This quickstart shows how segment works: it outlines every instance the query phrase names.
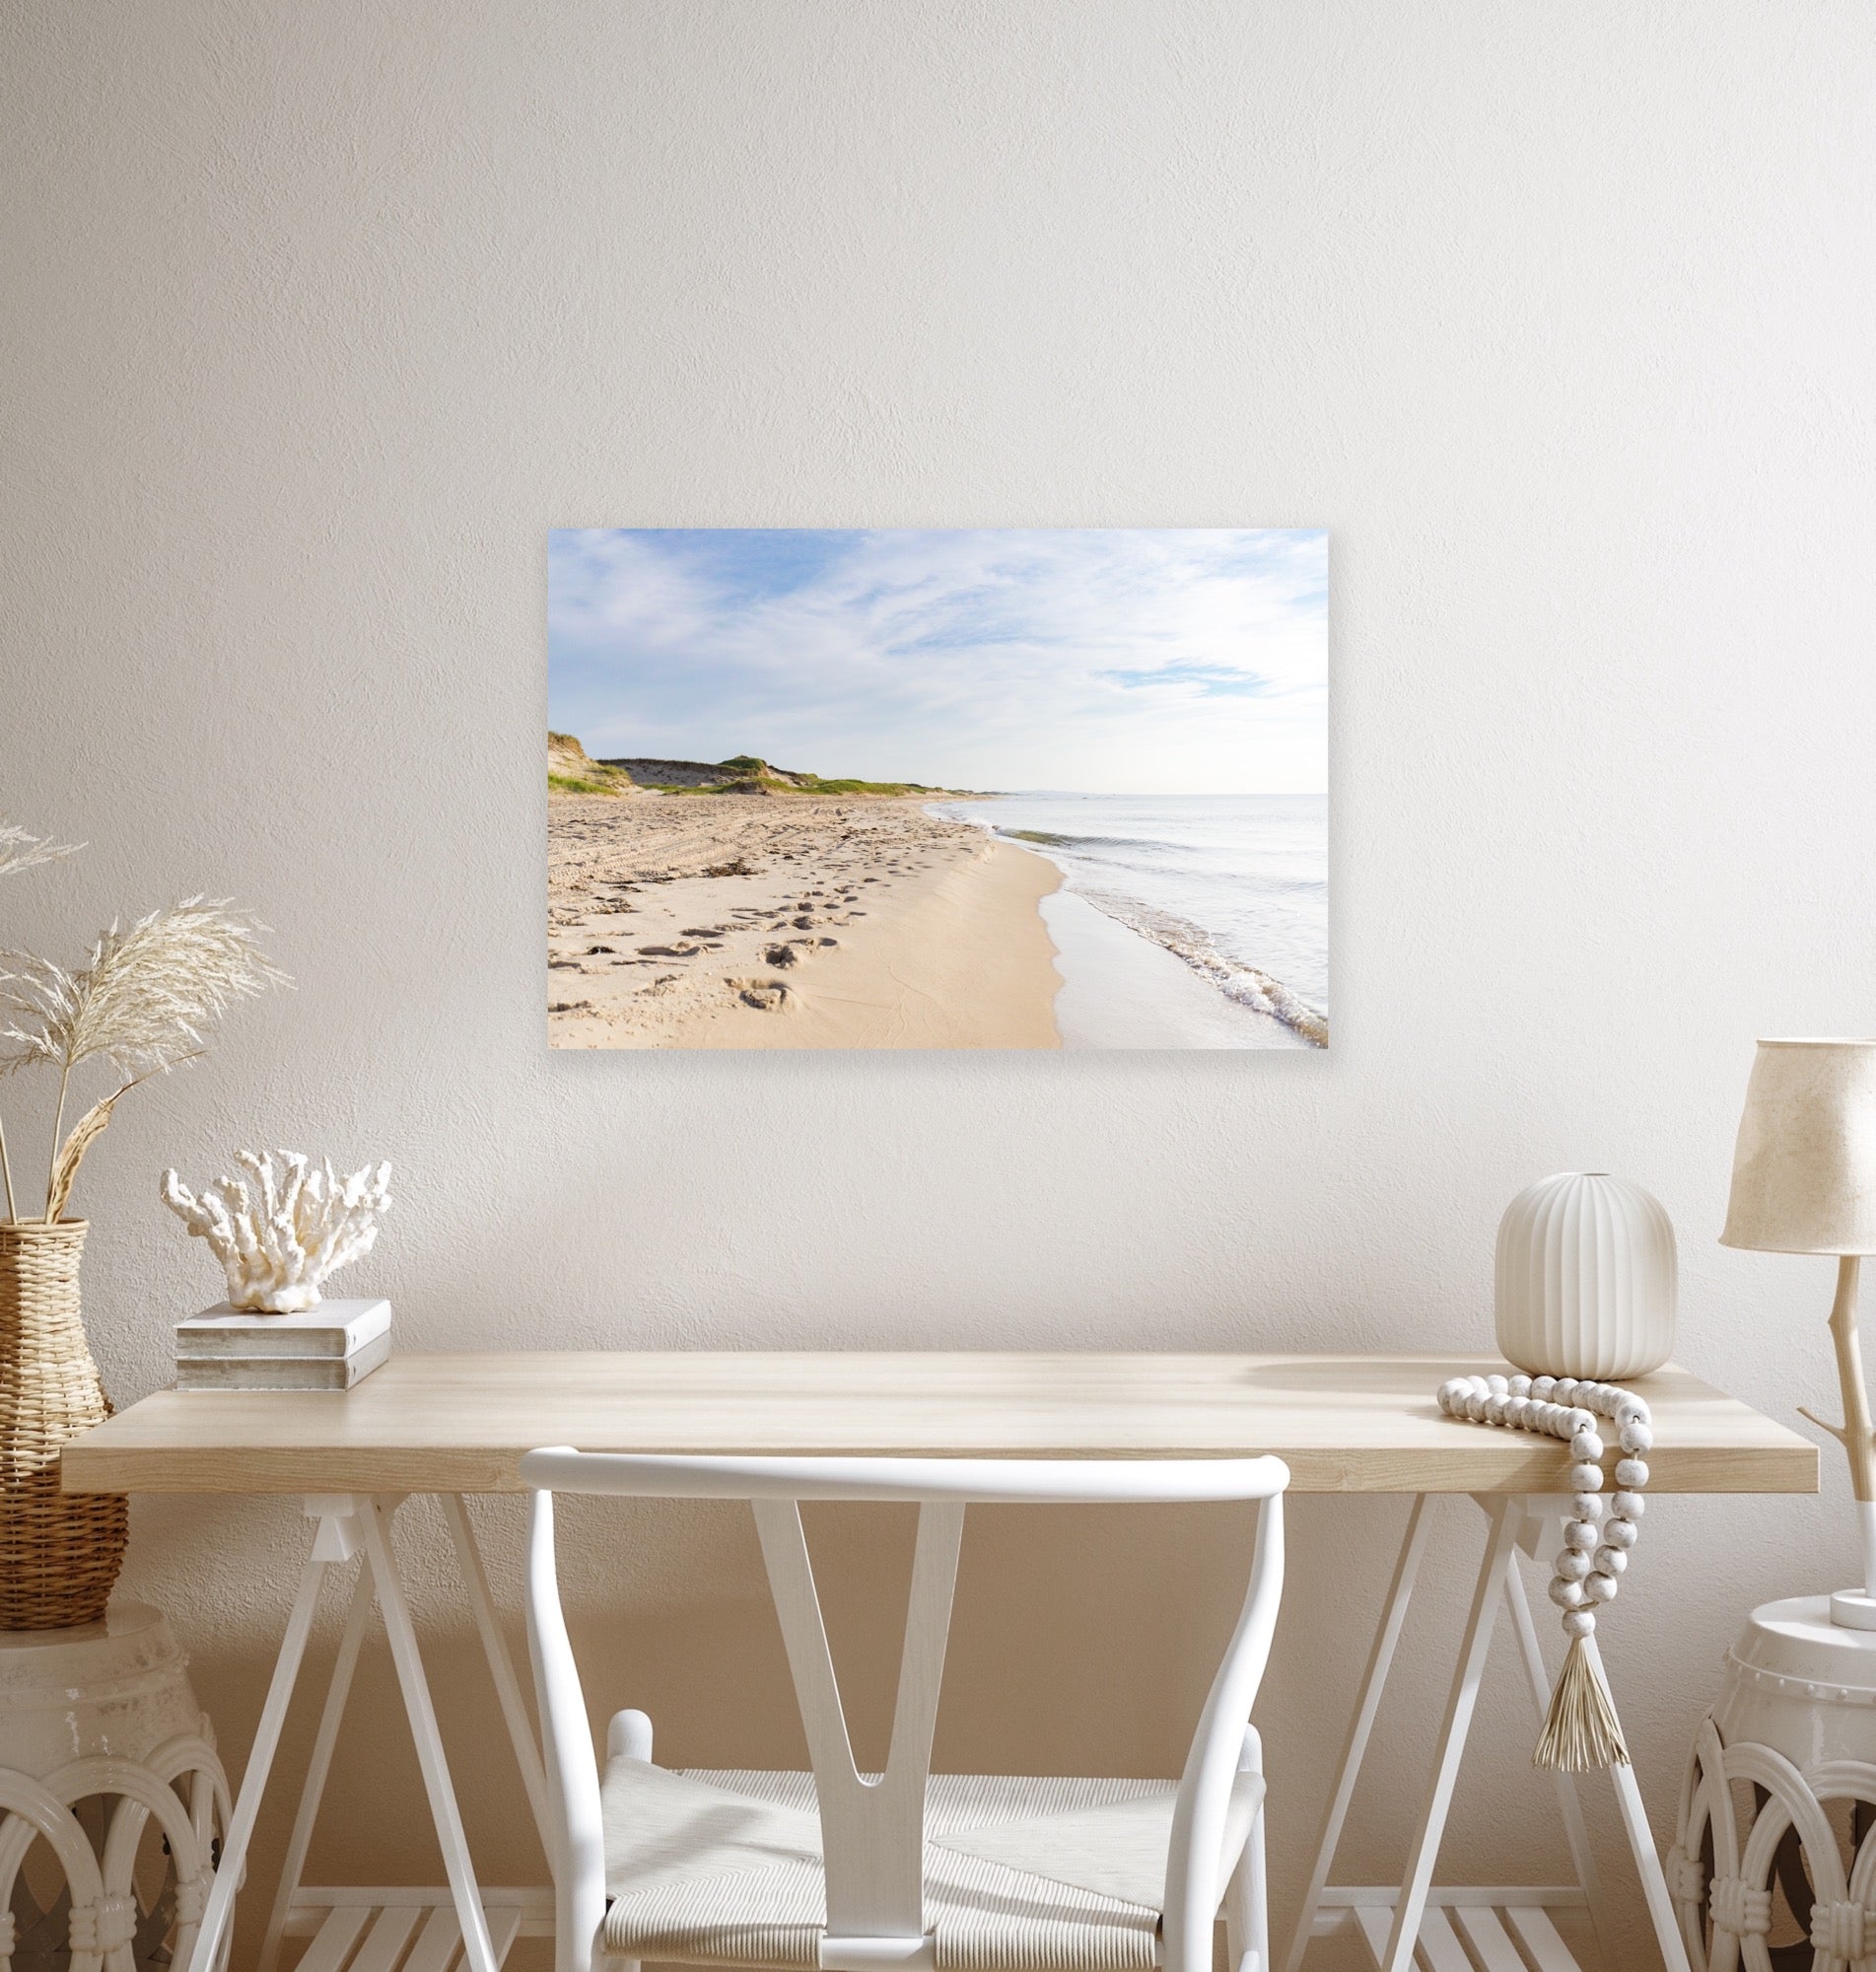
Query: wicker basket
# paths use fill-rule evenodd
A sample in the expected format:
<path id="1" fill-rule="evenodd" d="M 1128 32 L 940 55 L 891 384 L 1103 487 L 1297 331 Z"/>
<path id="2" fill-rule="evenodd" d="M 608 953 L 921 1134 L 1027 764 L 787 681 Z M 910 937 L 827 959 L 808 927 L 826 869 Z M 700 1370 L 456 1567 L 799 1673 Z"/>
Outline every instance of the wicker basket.
<path id="1" fill-rule="evenodd" d="M 71 1220 L 52 1225 L 0 1221 L 0 1630 L 48 1630 L 101 1620 L 123 1561 L 128 1529 L 127 1499 L 116 1495 L 63 1495 L 58 1488 L 61 1445 L 111 1414 L 89 1349 L 80 1314 L 79 1267 L 87 1224 Z"/>

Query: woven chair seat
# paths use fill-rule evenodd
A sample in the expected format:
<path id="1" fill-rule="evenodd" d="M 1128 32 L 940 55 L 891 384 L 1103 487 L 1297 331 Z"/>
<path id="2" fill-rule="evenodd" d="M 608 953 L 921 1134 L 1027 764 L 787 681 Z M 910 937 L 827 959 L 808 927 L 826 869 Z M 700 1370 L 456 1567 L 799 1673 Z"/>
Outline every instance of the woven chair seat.
<path id="1" fill-rule="evenodd" d="M 1160 1918 L 1176 1788 L 1173 1782 L 933 1775 L 926 1790 L 925 1915 L 939 1972 L 1146 1972 L 1158 1962 Z M 620 1956 L 683 1963 L 817 1972 L 826 1917 L 820 1828 L 811 1774 L 665 1769 L 615 1756 L 602 1781 L 608 1904 L 603 1948 Z M 1243 1845 L 1263 1791 L 1261 1779 L 1240 1775 L 1227 1831 L 1227 1868 Z"/>

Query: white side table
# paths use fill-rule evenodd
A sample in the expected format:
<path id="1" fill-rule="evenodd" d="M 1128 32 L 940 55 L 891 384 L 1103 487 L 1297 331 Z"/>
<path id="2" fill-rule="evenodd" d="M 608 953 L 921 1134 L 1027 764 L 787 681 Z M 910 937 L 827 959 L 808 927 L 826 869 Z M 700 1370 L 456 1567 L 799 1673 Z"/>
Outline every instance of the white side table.
<path id="1" fill-rule="evenodd" d="M 160 1831 L 174 1898 L 174 1962 L 186 1962 L 212 1882 L 217 1838 L 230 1810 L 227 1784 L 213 1745 L 212 1728 L 189 1687 L 184 1658 L 160 1612 L 140 1603 L 118 1603 L 97 1624 L 59 1631 L 0 1632 L 0 1965 L 16 1948 L 20 1908 L 31 1922 L 41 1904 L 20 1876 L 35 1837 L 43 1838 L 63 1875 L 70 1901 L 69 1939 L 71 1972 L 132 1972 L 138 1935 L 160 1903 L 166 1884 L 140 1850 L 152 1819 Z M 97 1835 L 80 1819 L 80 1803 L 95 1803 L 86 1813 Z"/>
<path id="2" fill-rule="evenodd" d="M 1756 1609 L 1726 1656 L 1722 1696 L 1700 1729 L 1684 1788 L 1668 1877 L 1694 1964 L 1724 1972 L 1741 1963 L 1751 1972 L 1786 1972 L 1798 1966 L 1830 1972 L 1876 1958 L 1876 1634 L 1833 1625 L 1827 1595 L 1773 1601 Z M 1755 1809 L 1749 1821 L 1739 1819 L 1746 1787 Z"/>

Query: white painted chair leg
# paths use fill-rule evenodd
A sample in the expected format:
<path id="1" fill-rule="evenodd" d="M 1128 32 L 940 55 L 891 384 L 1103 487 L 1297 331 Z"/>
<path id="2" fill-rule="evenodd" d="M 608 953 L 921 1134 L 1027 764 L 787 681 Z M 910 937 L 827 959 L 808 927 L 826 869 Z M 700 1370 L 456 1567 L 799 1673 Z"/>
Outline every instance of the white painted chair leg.
<path id="1" fill-rule="evenodd" d="M 1264 1808 L 1260 1803 L 1241 1854 L 1227 1881 L 1223 1910 L 1226 1937 L 1227 1972 L 1269 1972 L 1268 1894 Z M 1261 1737 L 1255 1727 L 1247 1726 L 1238 1764 L 1238 1772 L 1262 1775 Z"/>
<path id="2" fill-rule="evenodd" d="M 1247 1837 L 1245 1849 L 1227 1886 L 1224 1912 L 1228 1972 L 1268 1972 L 1269 1962 L 1267 1869 L 1265 1848 L 1265 1818 L 1261 1806 Z"/>
<path id="3" fill-rule="evenodd" d="M 614 1714 L 607 1727 L 607 1753 L 609 1758 L 626 1757 L 649 1763 L 653 1757 L 653 1725 L 649 1716 L 640 1711 L 627 1709 Z"/>
<path id="4" fill-rule="evenodd" d="M 651 1718 L 642 1711 L 627 1709 L 614 1714 L 608 1724 L 606 1745 L 608 1758 L 625 1757 L 650 1763 L 653 1757 L 654 1733 Z M 642 1972 L 640 1959 L 609 1956 L 595 1961 L 595 1972 Z"/>

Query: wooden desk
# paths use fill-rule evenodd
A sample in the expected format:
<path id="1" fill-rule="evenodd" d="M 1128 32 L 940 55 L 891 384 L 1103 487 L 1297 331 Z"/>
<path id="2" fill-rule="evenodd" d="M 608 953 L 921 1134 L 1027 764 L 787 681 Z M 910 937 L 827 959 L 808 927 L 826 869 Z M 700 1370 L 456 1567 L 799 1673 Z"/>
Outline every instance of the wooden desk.
<path id="1" fill-rule="evenodd" d="M 1443 1418 L 1433 1393 L 1446 1376 L 1487 1367 L 1476 1357 L 1086 1354 L 665 1354 L 400 1355 L 348 1394 L 158 1393 L 65 1449 L 66 1491 L 302 1493 L 317 1524 L 188 1972 L 218 1964 L 242 1868 L 328 1566 L 363 1557 L 259 1963 L 271 1972 L 283 1935 L 314 1933 L 309 1972 L 357 1972 L 395 1962 L 421 1921 L 405 1972 L 496 1972 L 515 1935 L 550 1927 L 545 1892 L 479 1890 L 464 1840 L 389 1527 L 401 1495 L 439 1493 L 525 1787 L 548 1845 L 538 1743 L 496 1615 L 461 1495 L 521 1490 L 518 1459 L 536 1444 L 571 1444 L 587 1449 L 1155 1458 L 1279 1453 L 1290 1466 L 1294 1491 L 1415 1495 L 1287 1966 L 1295 1972 L 1311 1937 L 1352 1923 L 1384 1972 L 1409 1972 L 1418 1947 L 1434 1967 L 1468 1963 L 1453 1915 L 1487 1963 L 1521 1963 L 1505 1922 L 1549 1972 L 1571 1964 L 1547 1912 L 1602 1909 L 1583 1815 L 1570 1777 L 1556 1777 L 1577 1881 L 1519 1889 L 1435 1889 L 1430 1882 L 1498 1608 L 1509 1611 L 1539 1717 L 1551 1688 L 1517 1560 L 1555 1546 L 1569 1455 L 1562 1444 Z M 1400 1886 L 1333 1888 L 1327 1880 L 1424 1551 L 1430 1495 L 1469 1494 L 1485 1512 L 1486 1535 L 1423 1815 Z M 373 1599 L 384 1620 L 449 1876 L 448 1891 L 302 1889 L 300 1876 Z M 1654 1410 L 1650 1493 L 1814 1493 L 1818 1452 L 1810 1442 L 1673 1367 L 1634 1382 Z M 1616 1796 L 1667 1967 L 1688 1965 L 1633 1771 L 1616 1768 Z"/>
<path id="2" fill-rule="evenodd" d="M 520 1491 L 519 1457 L 541 1444 L 600 1450 L 1149 1457 L 1278 1454 L 1290 1466 L 1293 1491 L 1529 1494 L 1561 1489 L 1568 1454 L 1559 1442 L 1459 1424 L 1439 1414 L 1432 1394 L 1445 1377 L 1482 1368 L 1479 1357 L 1085 1354 L 642 1353 L 399 1355 L 349 1393 L 164 1392 L 145 1399 L 66 1449 L 66 1491 L 451 1493 Z M 1672 1366 L 1634 1383 L 1655 1413 L 1650 1492 L 1816 1492 L 1818 1451 L 1810 1442 Z"/>

